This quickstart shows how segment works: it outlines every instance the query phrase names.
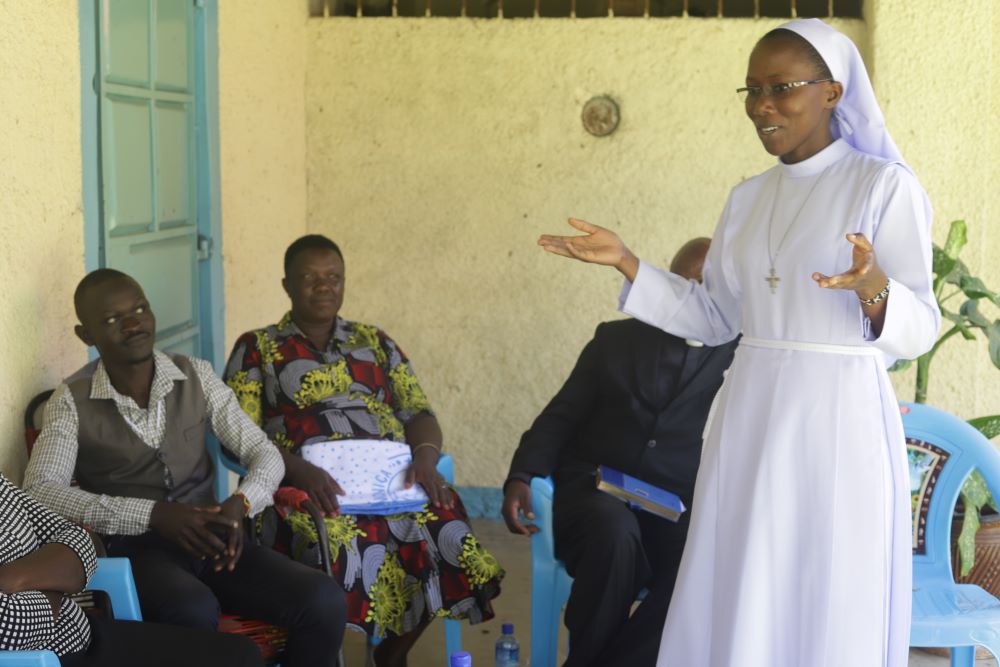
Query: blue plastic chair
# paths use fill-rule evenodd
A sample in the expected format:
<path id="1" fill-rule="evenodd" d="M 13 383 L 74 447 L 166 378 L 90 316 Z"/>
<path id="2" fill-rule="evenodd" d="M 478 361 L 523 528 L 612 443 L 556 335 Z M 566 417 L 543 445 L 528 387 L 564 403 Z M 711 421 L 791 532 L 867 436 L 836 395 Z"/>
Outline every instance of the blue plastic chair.
<path id="1" fill-rule="evenodd" d="M 906 436 L 912 489 L 915 499 L 916 539 L 913 550 L 913 603 L 910 647 L 951 647 L 951 667 L 974 667 L 976 646 L 983 646 L 1000 658 L 1000 601 L 978 586 L 954 583 L 951 558 L 951 533 L 953 512 L 963 481 L 975 467 L 982 474 L 994 498 L 1000 498 L 1000 456 L 993 444 L 969 424 L 950 414 L 928 406 L 902 403 L 900 407 Z"/>
<path id="2" fill-rule="evenodd" d="M 554 488 L 551 478 L 534 477 L 531 482 L 532 500 L 532 510 L 535 515 L 535 524 L 541 529 L 531 537 L 532 564 L 531 569 L 531 657 L 530 664 L 536 667 L 555 667 L 557 659 L 558 639 L 561 612 L 569 596 L 572 581 L 562 564 L 555 556 L 552 516 L 552 509 Z"/>
<path id="3" fill-rule="evenodd" d="M 214 482 L 214 489 L 217 500 L 221 501 L 230 496 L 230 488 L 228 470 L 241 477 L 247 474 L 247 470 L 231 457 L 224 454 L 217 440 L 213 436 L 206 439 L 208 451 L 216 466 L 217 473 Z M 449 657 L 452 653 L 461 651 L 461 622 L 453 619 L 445 619 L 445 635 L 446 647 L 445 664 L 450 665 Z M 454 484 L 454 463 L 452 457 L 447 454 L 442 454 L 437 464 L 437 470 L 449 484 Z M 377 645 L 380 640 L 370 637 L 369 642 L 372 646 Z"/>
<path id="4" fill-rule="evenodd" d="M 96 572 L 88 584 L 88 590 L 103 590 L 109 595 L 116 620 L 141 621 L 141 612 L 130 565 L 127 558 L 98 558 Z M 60 667 L 60 661 L 53 651 L 0 651 L 0 667 Z"/>

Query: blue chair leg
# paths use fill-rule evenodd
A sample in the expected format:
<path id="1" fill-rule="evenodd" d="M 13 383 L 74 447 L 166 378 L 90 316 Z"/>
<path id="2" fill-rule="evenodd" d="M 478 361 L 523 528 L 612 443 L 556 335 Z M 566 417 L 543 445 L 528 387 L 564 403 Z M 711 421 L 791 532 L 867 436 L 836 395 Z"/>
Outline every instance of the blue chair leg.
<path id="1" fill-rule="evenodd" d="M 461 651 L 461 622 L 453 619 L 445 619 L 446 660 L 445 664 L 450 666 L 450 656 L 454 653 Z"/>
<path id="2" fill-rule="evenodd" d="M 555 667 L 557 658 L 559 618 L 563 601 L 557 593 L 558 574 L 553 567 L 550 572 L 539 572 L 540 568 L 533 571 L 531 605 L 531 664 L 536 667 Z"/>
<path id="3" fill-rule="evenodd" d="M 965 647 L 951 647 L 951 667 L 974 667 L 976 646 L 967 646 Z"/>

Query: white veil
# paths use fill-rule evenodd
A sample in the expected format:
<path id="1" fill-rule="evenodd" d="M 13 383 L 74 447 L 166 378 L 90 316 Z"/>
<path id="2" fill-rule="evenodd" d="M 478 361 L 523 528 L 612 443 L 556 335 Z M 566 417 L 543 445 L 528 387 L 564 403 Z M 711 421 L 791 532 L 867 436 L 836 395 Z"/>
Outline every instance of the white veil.
<path id="1" fill-rule="evenodd" d="M 816 49 L 828 66 L 835 80 L 843 85 L 844 93 L 831 118 L 831 128 L 834 138 L 841 138 L 862 152 L 905 163 L 899 151 L 885 126 L 884 117 L 876 99 L 864 62 L 857 48 L 850 38 L 818 19 L 796 19 L 778 27 L 796 33 L 805 39 Z"/>

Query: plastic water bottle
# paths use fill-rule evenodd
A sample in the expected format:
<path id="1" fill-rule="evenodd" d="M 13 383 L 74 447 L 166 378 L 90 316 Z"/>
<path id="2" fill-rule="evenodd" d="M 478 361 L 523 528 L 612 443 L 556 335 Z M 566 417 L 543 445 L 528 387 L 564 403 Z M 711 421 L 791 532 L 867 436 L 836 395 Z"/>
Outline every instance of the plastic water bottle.
<path id="1" fill-rule="evenodd" d="M 495 643 L 495 667 L 517 667 L 520 665 L 519 656 L 519 644 L 517 640 L 514 636 L 514 625 L 507 622 L 502 625 L 502 634 Z"/>
<path id="2" fill-rule="evenodd" d="M 450 657 L 450 667 L 472 667 L 472 661 L 471 656 L 467 651 L 453 652 Z"/>

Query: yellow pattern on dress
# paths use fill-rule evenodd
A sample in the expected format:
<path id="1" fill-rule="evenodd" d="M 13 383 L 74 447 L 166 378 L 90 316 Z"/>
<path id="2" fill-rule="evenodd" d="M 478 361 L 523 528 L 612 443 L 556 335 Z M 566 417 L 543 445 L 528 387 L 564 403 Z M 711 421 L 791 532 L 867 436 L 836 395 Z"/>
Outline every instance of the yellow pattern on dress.
<path id="1" fill-rule="evenodd" d="M 239 371 L 226 383 L 234 392 L 242 409 L 258 426 L 262 426 L 262 405 L 261 401 L 262 391 L 262 382 L 254 380 L 248 380 L 248 371 Z"/>
<path id="2" fill-rule="evenodd" d="M 459 562 L 472 584 L 481 586 L 496 578 L 504 576 L 504 572 L 495 557 L 483 547 L 472 533 L 468 533 L 463 540 L 462 551 L 458 558 Z"/>
<path id="3" fill-rule="evenodd" d="M 384 437 L 391 434 L 394 440 L 402 442 L 404 439 L 404 430 L 403 425 L 400 421 L 394 414 L 392 409 L 389 405 L 369 394 L 352 394 L 351 398 L 359 398 L 364 401 L 370 413 L 376 418 L 379 430 L 379 434 Z"/>
<path id="4" fill-rule="evenodd" d="M 262 362 L 269 365 L 275 361 L 280 361 L 284 359 L 283 355 L 279 352 L 277 341 L 269 337 L 266 329 L 262 329 L 254 331 L 258 350 L 261 354 Z"/>
<path id="5" fill-rule="evenodd" d="M 369 591 L 370 607 L 365 618 L 365 622 L 375 622 L 382 630 L 387 629 L 398 635 L 403 634 L 403 621 L 404 613 L 409 603 L 420 591 L 420 585 L 411 578 L 407 582 L 407 574 L 400 565 L 396 553 L 386 553 L 385 557 L 376 578 Z"/>
<path id="6" fill-rule="evenodd" d="M 425 410 L 430 410 L 430 404 L 416 377 L 407 363 L 400 363 L 390 370 L 389 377 L 393 393 L 400 408 L 405 411 L 415 414 Z"/>
<path id="7" fill-rule="evenodd" d="M 355 519 L 349 515 L 338 514 L 332 517 L 325 517 L 324 519 L 331 558 L 336 560 L 341 549 L 355 550 L 351 543 L 357 536 L 366 537 L 367 533 L 359 528 Z M 306 544 L 313 544 L 318 543 L 319 537 L 314 523 L 309 515 L 303 512 L 290 512 L 287 516 L 286 520 L 291 530 L 305 539 Z M 302 554 L 296 554 L 297 559 Z"/>
<path id="8" fill-rule="evenodd" d="M 380 365 L 385 365 L 388 360 L 387 356 L 380 343 L 378 336 L 378 331 L 376 327 L 359 323 L 354 324 L 354 331 L 346 342 L 346 346 L 350 349 L 367 348 L 371 348 L 376 361 Z"/>
<path id="9" fill-rule="evenodd" d="M 328 397 L 340 394 L 347 394 L 352 382 L 352 378 L 347 370 L 346 360 L 343 359 L 334 364 L 325 364 L 308 372 L 302 377 L 300 390 L 293 396 L 296 406 L 302 409 L 314 404 Z"/>

